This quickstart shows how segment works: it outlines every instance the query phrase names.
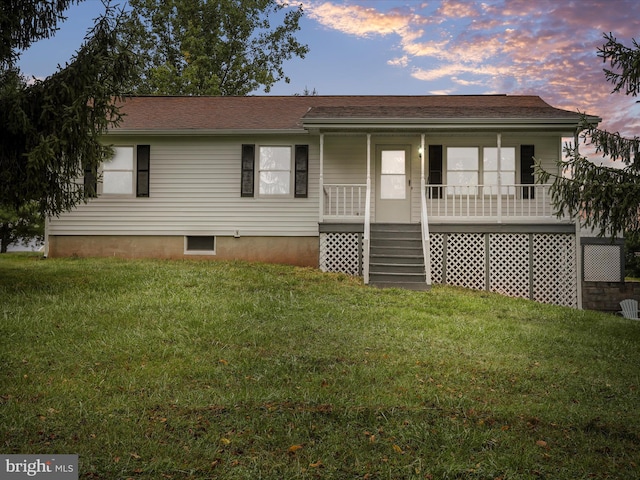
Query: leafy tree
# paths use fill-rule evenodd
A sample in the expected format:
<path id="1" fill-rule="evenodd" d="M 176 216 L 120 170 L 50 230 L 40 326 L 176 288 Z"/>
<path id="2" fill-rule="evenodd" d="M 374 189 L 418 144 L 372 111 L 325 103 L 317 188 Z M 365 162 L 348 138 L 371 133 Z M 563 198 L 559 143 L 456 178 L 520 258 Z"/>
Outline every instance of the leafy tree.
<path id="1" fill-rule="evenodd" d="M 82 182 L 78 182 L 85 169 L 94 169 L 111 154 L 110 148 L 100 143 L 100 137 L 108 128 L 117 124 L 121 117 L 116 102 L 122 93 L 123 86 L 133 72 L 134 60 L 129 50 L 121 42 L 117 29 L 123 15 L 108 4 L 72 60 L 48 78 L 27 83 L 16 66 L 21 51 L 36 41 L 53 35 L 63 18 L 63 11 L 78 1 L 56 0 L 45 2 L 37 0 L 9 0 L 2 3 L 2 44 L 0 63 L 0 183 L 0 210 L 15 213 L 30 211 L 35 204 L 42 217 L 57 215 L 74 207 L 86 199 Z M 3 223 L 1 228 L 9 228 Z"/>
<path id="2" fill-rule="evenodd" d="M 621 168 L 613 168 L 596 164 L 584 156 L 579 154 L 577 147 L 565 146 L 565 152 L 569 160 L 560 163 L 560 168 L 566 175 L 555 175 L 545 171 L 537 164 L 538 179 L 542 183 L 546 183 L 553 177 L 551 192 L 555 210 L 559 213 L 566 212 L 580 217 L 584 227 L 593 228 L 602 236 L 614 236 L 625 231 L 632 233 L 640 232 L 640 141 L 639 137 L 629 138 L 597 128 L 586 115 L 582 115 L 581 128 L 583 141 L 594 146 L 596 152 L 608 157 L 614 161 L 621 161 L 625 166 Z M 611 33 L 603 36 L 607 41 L 598 51 L 598 56 L 611 66 L 604 69 L 606 80 L 614 85 L 613 93 L 621 92 L 636 97 L 640 91 L 640 47 L 636 41 L 632 39 L 633 49 L 621 44 Z"/>
<path id="3" fill-rule="evenodd" d="M 302 7 L 286 12 L 280 25 L 272 27 L 272 21 L 288 6 L 276 0 L 130 0 L 130 17 L 126 27 L 126 37 L 131 39 L 139 62 L 139 75 L 131 89 L 138 94 L 201 95 L 245 95 L 262 87 L 267 93 L 278 80 L 290 81 L 283 72 L 283 62 L 295 56 L 304 58 L 309 48 L 299 43 L 294 35 L 299 29 Z"/>
<path id="4" fill-rule="evenodd" d="M 39 211 L 37 203 L 31 202 L 24 205 L 18 210 L 10 210 L 5 207 L 0 208 L 0 253 L 6 253 L 9 245 L 20 243 L 26 244 L 31 240 L 42 241 L 44 234 L 44 220 Z"/>

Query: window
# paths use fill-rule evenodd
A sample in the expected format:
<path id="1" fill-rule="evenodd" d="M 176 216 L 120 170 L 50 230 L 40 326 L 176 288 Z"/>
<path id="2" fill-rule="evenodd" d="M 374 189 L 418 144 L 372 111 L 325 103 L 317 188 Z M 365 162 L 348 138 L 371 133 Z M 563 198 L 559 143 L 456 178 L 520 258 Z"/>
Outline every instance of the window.
<path id="1" fill-rule="evenodd" d="M 405 158 L 405 150 L 383 150 L 381 153 L 380 192 L 380 199 L 406 199 L 406 174 L 405 169 L 406 165 Z"/>
<path id="2" fill-rule="evenodd" d="M 447 152 L 447 194 L 465 194 L 478 195 L 477 185 L 482 185 L 486 187 L 483 193 L 488 195 L 493 194 L 498 194 L 498 174 L 500 173 L 501 194 L 513 193 L 513 189 L 516 182 L 516 160 L 514 147 L 500 147 L 501 157 L 498 163 L 498 147 L 482 147 L 482 155 L 480 159 L 480 149 L 476 147 L 448 147 Z"/>
<path id="3" fill-rule="evenodd" d="M 134 164 L 133 147 L 114 147 L 114 155 L 111 160 L 104 162 L 102 172 L 103 176 L 102 193 L 106 195 L 125 195 L 133 193 L 133 172 Z"/>
<path id="4" fill-rule="evenodd" d="M 446 190 L 448 194 L 460 193 L 467 194 L 477 194 L 477 188 L 470 188 L 478 185 L 479 165 L 479 152 L 477 147 L 447 147 L 447 183 L 450 187 Z"/>
<path id="5" fill-rule="evenodd" d="M 515 185 L 515 148 L 511 147 L 500 147 L 501 154 L 500 165 L 501 180 L 499 184 L 503 185 L 500 190 L 502 194 L 509 194 L 513 188 L 508 187 Z M 488 189 L 486 193 L 497 194 L 498 176 L 498 149 L 495 147 L 485 147 L 483 150 L 483 184 L 486 186 L 496 186 L 496 188 Z"/>
<path id="6" fill-rule="evenodd" d="M 255 185 L 257 181 L 259 196 L 292 196 L 296 198 L 308 198 L 309 152 L 309 145 L 281 146 L 259 146 L 256 150 L 256 145 L 248 144 L 243 144 L 241 154 L 241 197 L 255 197 Z M 256 170 L 256 152 L 259 156 Z"/>
<path id="7" fill-rule="evenodd" d="M 149 197 L 150 165 L 150 145 L 139 145 L 136 147 L 128 147 L 122 146 L 114 147 L 114 156 L 108 161 L 102 163 L 102 184 L 101 193 L 107 195 L 133 195 L 135 187 L 135 193 L 137 197 Z M 85 172 L 85 179 L 91 180 L 90 172 Z M 135 182 L 134 179 L 134 169 L 135 171 Z"/>
<path id="8" fill-rule="evenodd" d="M 201 236 L 185 236 L 185 254 L 210 255 L 215 254 L 215 236 Z"/>
<path id="9" fill-rule="evenodd" d="M 259 195 L 289 195 L 291 190 L 291 147 L 267 146 L 261 146 L 259 150 Z"/>

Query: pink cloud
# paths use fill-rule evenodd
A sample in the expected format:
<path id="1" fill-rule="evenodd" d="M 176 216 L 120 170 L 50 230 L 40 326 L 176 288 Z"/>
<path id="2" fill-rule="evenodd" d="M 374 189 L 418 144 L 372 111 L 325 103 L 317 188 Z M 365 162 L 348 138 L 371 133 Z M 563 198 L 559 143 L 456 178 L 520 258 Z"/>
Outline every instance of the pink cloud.
<path id="1" fill-rule="evenodd" d="M 635 0 L 583 0 L 579 2 L 563 2 L 556 0 L 484 0 L 473 1 L 445 0 L 384 11 L 384 5 L 372 1 L 366 4 L 334 3 L 317 0 L 306 2 L 305 9 L 311 18 L 327 28 L 362 37 L 385 36 L 396 42 L 389 50 L 388 65 L 407 69 L 408 75 L 425 82 L 427 90 L 457 93 L 486 93 L 490 92 L 538 94 L 551 104 L 560 108 L 584 111 L 604 118 L 603 126 L 631 136 L 639 124 L 635 99 L 621 95 L 611 95 L 612 86 L 606 82 L 602 69 L 605 65 L 597 55 L 597 48 L 604 43 L 603 33 L 613 32 L 621 42 L 631 45 L 630 39 L 640 33 L 640 4 Z M 440 83 L 447 80 L 448 84 L 444 89 Z"/>

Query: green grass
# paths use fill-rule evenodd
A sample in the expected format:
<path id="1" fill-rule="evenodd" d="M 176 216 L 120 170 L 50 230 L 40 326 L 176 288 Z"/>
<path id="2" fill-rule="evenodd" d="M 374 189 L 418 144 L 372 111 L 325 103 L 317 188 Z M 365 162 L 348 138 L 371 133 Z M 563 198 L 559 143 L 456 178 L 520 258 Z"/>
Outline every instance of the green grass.
<path id="1" fill-rule="evenodd" d="M 357 279 L 292 267 L 237 263 L 182 261 L 128 261 L 113 259 L 51 259 L 15 254 L 0 256 L 0 453 L 79 453 L 81 478 L 102 479 L 293 479 L 627 479 L 640 477 L 640 324 L 620 317 L 551 306 L 480 292 L 437 286 L 427 293 L 367 288 Z"/>

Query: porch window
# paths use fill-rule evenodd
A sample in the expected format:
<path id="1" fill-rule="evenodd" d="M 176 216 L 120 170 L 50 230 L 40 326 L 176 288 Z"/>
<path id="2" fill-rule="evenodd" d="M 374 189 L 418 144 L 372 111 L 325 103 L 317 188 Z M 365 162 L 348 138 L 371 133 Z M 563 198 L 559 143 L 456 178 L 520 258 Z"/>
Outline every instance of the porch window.
<path id="1" fill-rule="evenodd" d="M 259 150 L 259 195 L 289 195 L 291 190 L 291 147 L 287 146 L 261 146 Z"/>
<path id="2" fill-rule="evenodd" d="M 449 186 L 447 190 L 447 194 L 453 194 L 460 193 L 476 195 L 479 176 L 479 149 L 476 147 L 447 147 L 447 183 Z"/>
<path id="3" fill-rule="evenodd" d="M 501 187 L 501 194 L 508 194 L 513 193 L 508 185 L 515 185 L 515 148 L 511 147 L 500 147 L 501 156 L 500 163 L 501 185 L 506 185 Z M 487 186 L 494 186 L 497 188 L 489 189 L 487 193 L 497 194 L 498 176 L 498 149 L 495 147 L 483 147 L 483 184 Z"/>

